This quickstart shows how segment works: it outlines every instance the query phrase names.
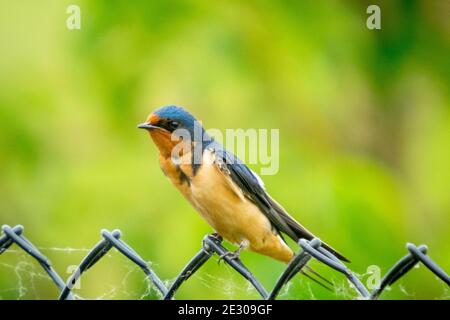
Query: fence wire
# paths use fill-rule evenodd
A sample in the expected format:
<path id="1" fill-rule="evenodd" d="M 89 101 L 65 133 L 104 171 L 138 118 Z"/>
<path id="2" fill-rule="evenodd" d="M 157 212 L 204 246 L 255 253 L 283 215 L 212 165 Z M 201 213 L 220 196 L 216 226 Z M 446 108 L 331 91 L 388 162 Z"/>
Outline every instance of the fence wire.
<path id="1" fill-rule="evenodd" d="M 302 250 L 296 254 L 279 277 L 273 288 L 269 293 L 264 287 L 252 274 L 239 258 L 222 246 L 222 239 L 216 235 L 212 234 L 204 237 L 201 248 L 197 254 L 190 260 L 170 286 L 166 286 L 143 258 L 121 239 L 121 232 L 117 230 L 110 231 L 106 230 L 101 231 L 102 239 L 87 253 L 66 283 L 53 268 L 49 259 L 40 252 L 23 234 L 24 228 L 20 225 L 12 227 L 3 224 L 2 229 L 3 233 L 0 237 L 0 255 L 4 252 L 14 243 L 37 261 L 60 290 L 59 300 L 76 299 L 71 291 L 82 275 L 98 262 L 114 247 L 123 255 L 139 267 L 165 300 L 173 299 L 178 289 L 214 255 L 218 255 L 223 260 L 252 285 L 263 299 L 274 300 L 289 280 L 298 273 L 302 272 L 309 260 L 313 258 L 345 276 L 356 290 L 360 298 L 371 300 L 378 299 L 385 288 L 392 285 L 420 262 L 446 284 L 450 287 L 450 278 L 447 273 L 432 260 L 427 254 L 428 249 L 426 245 L 416 246 L 410 243 L 405 246 L 409 252 L 395 263 L 382 279 L 379 286 L 370 292 L 352 271 L 331 253 L 321 246 L 321 241 L 317 238 L 310 240 L 300 239 L 299 244 Z"/>

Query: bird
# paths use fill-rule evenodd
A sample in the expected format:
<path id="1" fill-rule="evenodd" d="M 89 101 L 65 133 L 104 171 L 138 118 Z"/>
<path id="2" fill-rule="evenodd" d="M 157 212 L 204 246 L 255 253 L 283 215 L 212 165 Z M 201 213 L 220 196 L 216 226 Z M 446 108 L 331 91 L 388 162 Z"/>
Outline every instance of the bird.
<path id="1" fill-rule="evenodd" d="M 287 263 L 293 259 L 294 252 L 285 241 L 284 235 L 297 242 L 302 238 L 310 240 L 316 236 L 298 222 L 276 201 L 268 193 L 261 178 L 236 156 L 208 134 L 202 124 L 192 114 L 182 107 L 171 105 L 158 108 L 149 115 L 144 123 L 139 124 L 138 128 L 146 130 L 159 151 L 159 164 L 164 174 L 215 231 L 216 235 L 239 247 L 231 253 L 238 257 L 242 250 L 249 250 L 272 258 Z M 349 262 L 347 258 L 327 244 L 322 242 L 323 247 L 342 261 Z"/>

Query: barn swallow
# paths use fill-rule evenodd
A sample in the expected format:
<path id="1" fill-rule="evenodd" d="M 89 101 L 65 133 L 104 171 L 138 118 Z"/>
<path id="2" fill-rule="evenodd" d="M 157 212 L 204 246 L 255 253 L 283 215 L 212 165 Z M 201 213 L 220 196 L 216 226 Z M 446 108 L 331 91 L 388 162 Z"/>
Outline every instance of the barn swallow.
<path id="1" fill-rule="evenodd" d="M 161 169 L 173 184 L 220 236 L 239 247 L 234 253 L 238 256 L 242 249 L 247 249 L 287 263 L 293 258 L 294 253 L 284 240 L 283 233 L 296 242 L 302 238 L 309 240 L 316 237 L 300 224 L 278 203 L 268 194 L 260 177 L 249 168 L 238 158 L 209 136 L 203 127 L 192 114 L 178 106 L 164 106 L 151 113 L 145 122 L 137 127 L 147 130 L 159 150 L 159 160 Z M 341 260 L 350 261 L 326 243 L 321 245 Z M 185 135 L 175 134 L 183 131 Z"/>

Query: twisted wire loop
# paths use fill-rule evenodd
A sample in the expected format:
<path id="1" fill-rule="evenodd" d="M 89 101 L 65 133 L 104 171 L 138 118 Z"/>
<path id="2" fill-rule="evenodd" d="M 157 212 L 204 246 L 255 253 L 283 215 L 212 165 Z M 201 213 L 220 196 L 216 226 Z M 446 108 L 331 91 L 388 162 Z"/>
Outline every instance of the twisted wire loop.
<path id="1" fill-rule="evenodd" d="M 380 285 L 371 292 L 367 289 L 355 274 L 333 254 L 322 247 L 320 239 L 316 238 L 310 240 L 300 239 L 298 243 L 301 248 L 278 278 L 270 294 L 242 262 L 240 258 L 222 246 L 222 238 L 214 234 L 206 235 L 202 241 L 202 247 L 192 259 L 185 266 L 168 289 L 157 275 L 143 258 L 121 239 L 121 232 L 117 230 L 110 231 L 106 230 L 101 231 L 102 238 L 88 253 L 82 260 L 74 272 L 65 283 L 52 267 L 50 262 L 23 234 L 24 228 L 20 225 L 12 227 L 3 224 L 2 229 L 3 233 L 0 237 L 0 254 L 4 253 L 11 245 L 16 244 L 39 263 L 60 290 L 59 300 L 75 299 L 71 291 L 84 272 L 90 269 L 114 247 L 123 255 L 139 267 L 165 300 L 172 299 L 180 287 L 214 255 L 218 256 L 251 284 L 263 299 L 272 300 L 276 299 L 284 285 L 290 281 L 297 273 L 303 273 L 303 269 L 312 258 L 344 275 L 352 285 L 361 299 L 378 299 L 382 292 L 411 270 L 416 264 L 420 262 L 450 287 L 450 277 L 442 268 L 427 255 L 428 248 L 424 245 L 416 246 L 410 243 L 406 245 L 409 253 L 396 262 L 381 280 Z"/>
<path id="2" fill-rule="evenodd" d="M 206 235 L 202 242 L 202 248 L 184 268 L 177 277 L 172 285 L 169 289 L 167 294 L 163 299 L 171 299 L 180 286 L 184 282 L 194 273 L 214 254 L 216 254 L 228 264 L 237 272 L 253 285 L 254 287 L 264 300 L 269 296 L 266 290 L 263 286 L 244 265 L 238 256 L 231 255 L 229 251 L 221 245 L 222 240 L 220 237 L 213 235 Z"/>
<path id="3" fill-rule="evenodd" d="M 437 265 L 427 254 L 428 249 L 426 245 L 415 246 L 414 244 L 408 243 L 406 246 L 410 253 L 401 258 L 387 273 L 383 278 L 380 283 L 379 287 L 374 290 L 373 291 L 370 296 L 370 299 L 377 299 L 385 288 L 392 285 L 400 278 L 413 268 L 416 264 L 420 262 L 432 272 L 440 279 L 450 287 L 450 277 L 446 274 L 444 270 Z"/>
<path id="4" fill-rule="evenodd" d="M 114 247 L 115 248 L 126 257 L 141 268 L 146 275 L 159 291 L 162 295 L 166 295 L 167 289 L 161 280 L 141 257 L 123 241 L 120 238 L 122 233 L 118 230 L 109 231 L 104 229 L 101 232 L 103 239 L 95 245 L 82 261 L 75 271 L 69 278 L 60 295 L 59 300 L 65 300 L 83 273 L 92 267 Z"/>
<path id="5" fill-rule="evenodd" d="M 0 237 L 0 255 L 4 252 L 14 243 L 15 243 L 28 254 L 36 260 L 42 267 L 51 279 L 61 291 L 65 287 L 65 283 L 59 275 L 54 269 L 51 264 L 48 258 L 41 253 L 28 239 L 23 236 L 23 226 L 19 225 L 12 228 L 7 225 L 2 225 L 2 231 L 3 233 Z M 67 299 L 73 299 L 73 295 L 68 295 Z"/>

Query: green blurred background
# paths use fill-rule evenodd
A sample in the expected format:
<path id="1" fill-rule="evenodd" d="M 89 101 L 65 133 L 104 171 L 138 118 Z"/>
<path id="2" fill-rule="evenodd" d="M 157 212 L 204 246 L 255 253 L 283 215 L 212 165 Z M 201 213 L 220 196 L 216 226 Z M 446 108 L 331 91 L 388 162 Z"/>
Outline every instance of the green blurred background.
<path id="1" fill-rule="evenodd" d="M 64 279 L 100 237 L 99 230 L 120 228 L 125 241 L 150 262 L 160 277 L 171 281 L 200 247 L 202 236 L 212 230 L 160 173 L 156 149 L 146 134 L 135 128 L 154 108 L 171 103 L 187 107 L 209 128 L 280 128 L 280 170 L 276 175 L 263 177 L 269 192 L 306 226 L 351 258 L 351 266 L 366 282 L 368 265 L 377 265 L 383 275 L 406 251 L 405 242 L 427 243 L 431 255 L 445 270 L 450 271 L 449 215 L 450 211 L 450 126 L 449 1 L 204 1 L 182 0 L 148 1 L 16 1 L 0 0 L 0 224 L 24 224 L 26 236 L 48 256 Z M 139 269 L 113 251 L 82 278 L 81 288 L 74 291 L 84 298 L 123 299 L 156 298 L 155 292 L 148 288 Z M 54 299 L 58 291 L 34 261 L 15 247 L 0 256 L 0 299 Z M 176 298 L 258 298 L 257 294 L 227 266 L 213 259 L 179 290 Z M 386 299 L 449 299 L 449 289 L 422 267 L 413 270 L 382 296 Z M 336 282 L 338 293 L 330 293 L 298 275 L 280 297 L 286 299 L 349 299 L 355 295 L 341 276 L 314 262 L 313 266 Z M 271 288 L 285 265 L 247 251 L 242 256 L 245 263 L 267 288 Z M 366 6 L 375 3 L 381 6 L 382 30 L 366 29 Z M 81 30 L 66 29 L 67 5 L 78 4 L 81 9 Z"/>

